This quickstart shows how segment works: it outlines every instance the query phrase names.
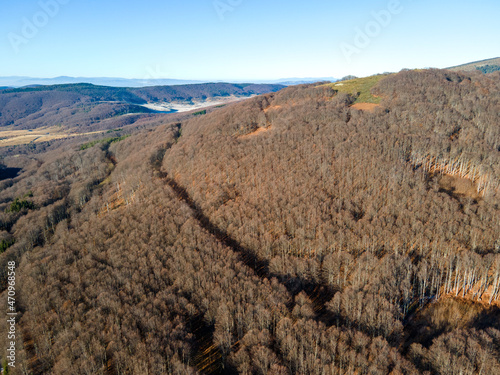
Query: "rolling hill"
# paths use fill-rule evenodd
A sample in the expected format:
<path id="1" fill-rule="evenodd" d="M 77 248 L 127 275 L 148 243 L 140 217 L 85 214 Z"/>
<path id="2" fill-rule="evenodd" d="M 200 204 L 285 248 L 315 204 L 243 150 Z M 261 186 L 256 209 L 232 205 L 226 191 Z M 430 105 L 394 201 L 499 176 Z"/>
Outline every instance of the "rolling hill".
<path id="1" fill-rule="evenodd" d="M 492 59 L 487 59 L 460 65 L 452 67 L 446 69 L 453 71 L 474 71 L 479 70 L 488 73 L 500 70 L 500 58 L 494 58 Z"/>
<path id="2" fill-rule="evenodd" d="M 208 106 L 217 100 L 229 101 L 278 90 L 284 87 L 280 85 L 211 83 L 195 85 L 161 86 L 142 88 L 122 88 L 102 86 L 97 86 L 90 84 L 75 84 L 31 87 L 27 88 L 7 89 L 0 91 L 0 127 L 9 127 L 9 130 L 25 130 L 56 126 L 75 132 L 85 132 L 116 128 L 136 121 L 138 117 L 151 116 L 157 112 L 144 106 L 151 103 L 155 104 L 175 103 L 190 106 L 195 104 Z"/>

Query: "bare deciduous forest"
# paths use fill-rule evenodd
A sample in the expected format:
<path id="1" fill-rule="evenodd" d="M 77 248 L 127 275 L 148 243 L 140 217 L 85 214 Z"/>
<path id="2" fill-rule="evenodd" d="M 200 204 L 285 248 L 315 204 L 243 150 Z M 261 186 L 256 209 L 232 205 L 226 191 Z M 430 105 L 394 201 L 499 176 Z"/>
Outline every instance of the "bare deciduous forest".
<path id="1" fill-rule="evenodd" d="M 357 98 L 320 83 L 290 87 L 196 115 L 147 117 L 125 137 L 110 138 L 84 145 L 71 139 L 33 149 L 20 147 L 1 151 L 2 177 L 0 184 L 0 271 L 1 303 L 6 306 L 7 263 L 15 260 L 17 267 L 18 328 L 22 339 L 17 341 L 17 374 L 500 374 L 500 73 L 462 72 L 430 69 L 386 75 L 371 92 L 382 100 L 369 111 L 352 108 Z M 0 332 L 8 331 L 7 322 L 0 319 Z M 0 340 L 2 359 L 7 343 Z"/>

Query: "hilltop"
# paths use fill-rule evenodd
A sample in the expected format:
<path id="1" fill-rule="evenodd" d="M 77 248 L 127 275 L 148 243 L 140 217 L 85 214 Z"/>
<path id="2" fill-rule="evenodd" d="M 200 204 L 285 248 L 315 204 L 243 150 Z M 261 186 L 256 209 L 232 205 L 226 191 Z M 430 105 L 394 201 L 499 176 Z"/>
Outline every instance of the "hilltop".
<path id="1" fill-rule="evenodd" d="M 452 67 L 446 68 L 447 70 L 456 71 L 474 71 L 478 70 L 483 72 L 488 73 L 500 70 L 500 58 L 492 58 L 494 59 L 489 59 L 477 61 L 473 62 Z"/>
<path id="2" fill-rule="evenodd" d="M 382 98 L 371 91 L 376 87 L 380 80 L 388 76 L 390 74 L 385 74 L 383 75 L 376 75 L 363 78 L 358 78 L 343 80 L 337 82 L 325 84 L 324 87 L 329 87 L 337 92 L 341 92 L 347 94 L 354 99 L 353 108 L 369 110 L 372 110 L 380 104 Z"/>

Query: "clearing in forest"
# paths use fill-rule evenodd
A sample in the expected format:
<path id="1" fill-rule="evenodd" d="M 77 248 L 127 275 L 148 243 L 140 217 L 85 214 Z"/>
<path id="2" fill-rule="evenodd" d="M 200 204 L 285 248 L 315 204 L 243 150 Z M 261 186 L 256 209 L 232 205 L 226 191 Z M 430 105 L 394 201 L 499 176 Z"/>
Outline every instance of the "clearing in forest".
<path id="1" fill-rule="evenodd" d="M 371 103 L 357 103 L 351 106 L 354 108 L 360 110 L 367 111 L 371 112 L 375 110 L 375 108 L 379 107 L 380 106 L 379 104 Z"/>
<path id="2" fill-rule="evenodd" d="M 462 177 L 454 175 L 448 174 L 442 174 L 438 180 L 440 191 L 444 191 L 456 196 L 463 197 L 468 197 L 476 200 L 481 198 L 481 194 L 477 190 L 477 184 L 469 179 Z"/>
<path id="3" fill-rule="evenodd" d="M 326 84 L 325 86 L 329 86 L 336 91 L 345 93 L 350 94 L 356 97 L 355 104 L 360 103 L 365 103 L 380 104 L 381 98 L 372 94 L 371 92 L 372 88 L 383 78 L 388 76 L 381 74 L 363 78 L 357 78 L 350 80 L 343 81 Z"/>
<path id="4" fill-rule="evenodd" d="M 51 127 L 46 127 L 30 130 L 16 130 L 10 129 L 0 130 L 0 147 L 21 145 L 26 144 L 43 142 L 66 138 L 80 136 L 97 134 L 106 132 L 106 130 L 97 131 L 81 133 L 74 133 L 63 130 L 60 127 L 55 126 Z"/>
<path id="5" fill-rule="evenodd" d="M 263 110 L 265 114 L 266 113 L 269 111 L 279 109 L 283 107 L 280 105 L 272 105 L 268 107 Z"/>
<path id="6" fill-rule="evenodd" d="M 247 139 L 253 137 L 257 135 L 268 131 L 269 129 L 270 131 L 270 126 L 268 127 L 260 127 L 258 128 L 254 131 L 250 133 L 243 135 L 238 138 L 242 139 Z"/>

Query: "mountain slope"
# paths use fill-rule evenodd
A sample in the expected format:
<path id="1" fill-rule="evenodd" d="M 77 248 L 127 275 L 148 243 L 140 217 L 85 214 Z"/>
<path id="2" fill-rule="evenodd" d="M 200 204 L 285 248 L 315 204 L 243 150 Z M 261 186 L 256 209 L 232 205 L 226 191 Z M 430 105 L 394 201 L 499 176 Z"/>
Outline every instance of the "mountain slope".
<path id="1" fill-rule="evenodd" d="M 492 67 L 491 71 L 493 71 L 500 70 L 500 58 L 494 58 L 492 59 L 487 59 L 460 65 L 448 68 L 446 68 L 447 70 L 456 71 L 473 71 L 480 70 L 485 67 L 489 67 L 488 66 Z"/>
<path id="2" fill-rule="evenodd" d="M 0 289 L 6 298 L 8 262 L 17 262 L 19 325 L 23 337 L 18 342 L 19 367 L 34 374 L 80 374 L 82 367 L 94 373 L 249 374 L 442 374 L 451 369 L 460 374 L 499 373 L 500 303 L 500 128 L 500 72 L 487 75 L 427 70 L 356 80 L 345 86 L 345 93 L 334 85 L 304 85 L 288 88 L 171 122 L 167 116 L 129 135 L 84 145 L 68 142 L 46 153 L 5 154 L 4 165 L 21 170 L 17 177 L 0 181 L 0 240 L 4 249 L 0 256 Z M 380 99 L 373 111 L 357 110 L 356 99 L 373 96 Z M 0 334 L 8 332 L 6 320 L 0 322 Z"/>

